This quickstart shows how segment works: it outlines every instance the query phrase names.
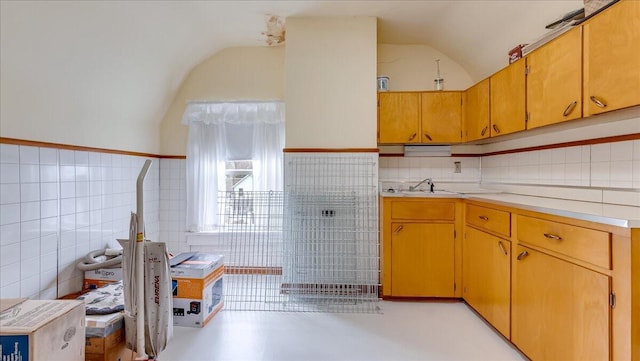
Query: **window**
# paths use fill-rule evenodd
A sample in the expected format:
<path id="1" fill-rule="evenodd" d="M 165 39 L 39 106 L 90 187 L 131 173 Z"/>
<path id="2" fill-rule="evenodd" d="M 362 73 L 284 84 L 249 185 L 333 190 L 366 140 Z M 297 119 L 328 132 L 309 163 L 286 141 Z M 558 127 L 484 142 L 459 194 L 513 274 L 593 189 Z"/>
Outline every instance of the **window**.
<path id="1" fill-rule="evenodd" d="M 237 192 L 241 189 L 244 191 L 254 191 L 253 182 L 253 160 L 240 160 L 238 161 L 225 161 L 225 182 L 219 186 L 219 191 L 228 192 Z"/>
<path id="2" fill-rule="evenodd" d="M 233 196 L 232 192 L 259 191 L 282 190 L 284 133 L 284 105 L 280 102 L 254 102 L 208 103 L 189 103 L 182 122 L 189 125 L 189 136 L 187 154 L 187 228 L 191 231 L 215 231 L 221 223 L 225 222 L 224 217 L 219 217 L 218 202 L 221 190 L 224 197 Z"/>

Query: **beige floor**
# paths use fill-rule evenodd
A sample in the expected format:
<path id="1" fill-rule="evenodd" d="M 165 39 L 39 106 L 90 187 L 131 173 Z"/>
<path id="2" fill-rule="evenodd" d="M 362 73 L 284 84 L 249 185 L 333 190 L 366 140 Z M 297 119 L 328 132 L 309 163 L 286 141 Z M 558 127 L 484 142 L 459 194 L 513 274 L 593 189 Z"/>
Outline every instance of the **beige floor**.
<path id="1" fill-rule="evenodd" d="M 382 314 L 352 314 L 222 311 L 203 329 L 175 327 L 174 336 L 169 346 L 159 357 L 159 361 L 196 360 L 272 360 L 276 361 L 329 360 L 488 360 L 527 360 L 523 356 L 484 322 L 462 302 L 445 303 L 437 302 L 397 302 L 381 301 Z"/>

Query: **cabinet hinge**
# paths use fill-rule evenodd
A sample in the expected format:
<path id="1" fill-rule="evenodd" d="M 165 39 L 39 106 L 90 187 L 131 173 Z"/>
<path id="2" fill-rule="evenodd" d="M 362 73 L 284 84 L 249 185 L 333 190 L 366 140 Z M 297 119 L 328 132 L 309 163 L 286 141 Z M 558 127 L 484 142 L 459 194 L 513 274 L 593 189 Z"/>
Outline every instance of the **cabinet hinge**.
<path id="1" fill-rule="evenodd" d="M 616 304 L 616 296 L 614 292 L 612 291 L 609 296 L 609 302 L 610 306 L 612 309 L 615 308 Z"/>
<path id="2" fill-rule="evenodd" d="M 454 281 L 454 292 L 455 292 L 457 288 L 457 285 Z"/>
<path id="3" fill-rule="evenodd" d="M 528 75 L 530 72 L 530 66 L 528 65 L 526 66 L 525 67 L 525 75 Z"/>
<path id="4" fill-rule="evenodd" d="M 455 229 L 454 228 L 453 236 L 454 234 L 454 239 L 457 237 L 457 233 Z"/>
<path id="5" fill-rule="evenodd" d="M 525 124 L 528 123 L 530 115 L 530 113 L 529 112 L 525 112 Z"/>

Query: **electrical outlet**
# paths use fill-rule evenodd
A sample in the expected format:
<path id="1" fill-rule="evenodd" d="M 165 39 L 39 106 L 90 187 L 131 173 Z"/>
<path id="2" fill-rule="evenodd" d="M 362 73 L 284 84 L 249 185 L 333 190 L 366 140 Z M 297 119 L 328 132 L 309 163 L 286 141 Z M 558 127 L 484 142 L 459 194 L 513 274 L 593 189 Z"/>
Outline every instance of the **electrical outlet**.
<path id="1" fill-rule="evenodd" d="M 461 162 L 459 161 L 455 161 L 457 162 L 454 162 L 455 170 L 454 168 L 454 173 L 461 173 Z"/>

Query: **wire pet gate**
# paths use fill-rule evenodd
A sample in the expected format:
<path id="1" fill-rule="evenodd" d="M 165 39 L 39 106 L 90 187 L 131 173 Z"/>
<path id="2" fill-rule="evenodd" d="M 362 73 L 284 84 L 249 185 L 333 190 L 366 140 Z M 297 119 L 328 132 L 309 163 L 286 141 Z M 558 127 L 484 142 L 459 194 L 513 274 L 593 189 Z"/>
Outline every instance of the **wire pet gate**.
<path id="1" fill-rule="evenodd" d="M 368 245 L 367 238 L 358 234 L 358 196 L 353 192 L 314 193 L 272 192 L 220 192 L 218 202 L 219 206 L 220 230 L 214 234 L 215 241 L 209 246 L 198 248 L 202 251 L 225 254 L 224 297 L 226 310 L 239 310 L 373 313 L 378 311 L 378 244 Z"/>

